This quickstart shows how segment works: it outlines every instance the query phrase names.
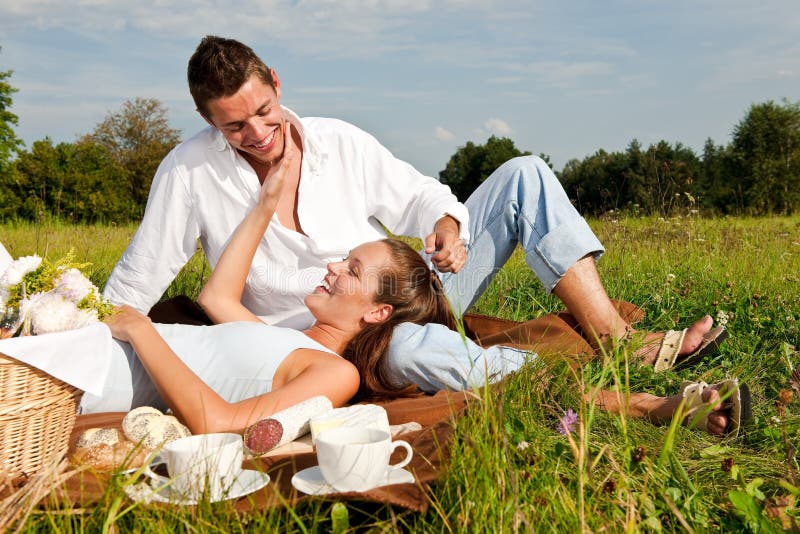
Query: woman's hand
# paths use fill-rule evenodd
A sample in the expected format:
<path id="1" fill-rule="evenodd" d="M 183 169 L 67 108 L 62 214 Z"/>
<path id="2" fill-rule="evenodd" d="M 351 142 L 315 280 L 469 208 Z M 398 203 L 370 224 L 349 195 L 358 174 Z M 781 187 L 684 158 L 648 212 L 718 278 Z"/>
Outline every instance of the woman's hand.
<path id="1" fill-rule="evenodd" d="M 291 125 L 288 121 L 284 121 L 283 126 L 284 151 L 277 170 L 270 176 L 265 179 L 259 195 L 258 205 L 272 215 L 277 208 L 277 205 L 294 162 L 296 155 Z"/>
<path id="2" fill-rule="evenodd" d="M 139 331 L 143 328 L 152 327 L 150 318 L 142 314 L 137 310 L 129 306 L 125 305 L 117 308 L 113 314 L 106 318 L 105 322 L 109 327 L 113 337 L 119 340 L 130 343 L 135 336 L 137 331 Z"/>

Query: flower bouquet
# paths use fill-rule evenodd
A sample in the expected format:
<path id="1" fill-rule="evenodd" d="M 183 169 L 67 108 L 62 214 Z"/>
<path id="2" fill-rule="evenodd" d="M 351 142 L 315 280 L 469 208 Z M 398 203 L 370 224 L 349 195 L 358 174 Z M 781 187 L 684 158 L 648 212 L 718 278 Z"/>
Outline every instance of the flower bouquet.
<path id="1" fill-rule="evenodd" d="M 11 263 L 0 275 L 0 339 L 21 335 L 38 335 L 77 329 L 102 320 L 113 312 L 113 305 L 102 297 L 98 289 L 80 270 L 90 265 L 75 263 L 72 250 L 68 255 L 52 263 L 36 255 L 22 257 Z"/>

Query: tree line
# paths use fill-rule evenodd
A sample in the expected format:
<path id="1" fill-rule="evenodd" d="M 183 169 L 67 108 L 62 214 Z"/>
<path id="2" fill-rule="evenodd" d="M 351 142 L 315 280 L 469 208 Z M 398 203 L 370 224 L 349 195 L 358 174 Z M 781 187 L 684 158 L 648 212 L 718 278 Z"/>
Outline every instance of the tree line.
<path id="1" fill-rule="evenodd" d="M 166 109 L 158 100 L 138 98 L 123 104 L 119 110 L 111 113 L 89 133 L 72 142 L 55 143 L 49 138 L 33 142 L 28 149 L 14 136 L 12 130 L 3 130 L 2 125 L 17 124 L 17 118 L 8 111 L 9 100 L 0 100 L 0 220 L 19 220 L 38 221 L 48 218 L 85 223 L 137 221 L 142 217 L 152 178 L 160 162 L 180 140 L 180 132 L 169 126 Z M 0 95 L 11 96 L 10 87 L 0 85 Z M 10 75 L 9 71 L 0 73 L 0 84 Z"/>
<path id="2" fill-rule="evenodd" d="M 733 130 L 731 143 L 721 146 L 708 139 L 700 155 L 687 146 L 662 140 L 645 148 L 634 138 L 622 153 L 600 150 L 582 160 L 572 159 L 557 173 L 571 200 L 582 213 L 595 215 L 618 209 L 632 213 L 669 215 L 677 209 L 694 208 L 706 212 L 728 214 L 789 214 L 800 210 L 800 103 L 785 101 L 753 104 Z M 10 110 L 14 89 L 9 82 L 11 71 L 0 71 L 0 220 L 38 221 L 47 218 L 86 223 L 138 221 L 142 216 L 152 178 L 161 160 L 180 141 L 180 132 L 169 125 L 166 108 L 157 100 L 140 98 L 125 102 L 120 109 L 111 113 L 89 133 L 72 142 L 53 143 L 48 137 L 27 147 L 13 132 L 19 120 Z M 511 139 L 492 136 L 482 145 L 469 142 L 456 151 L 438 177 L 464 201 L 496 167 L 512 157 L 531 154 L 518 149 Z M 539 154 L 549 164 L 548 156 Z"/>
<path id="3" fill-rule="evenodd" d="M 779 103 L 769 101 L 752 105 L 733 130 L 729 145 L 716 145 L 709 137 L 700 155 L 679 142 L 672 144 L 663 140 L 644 148 L 638 140 L 632 140 L 624 152 L 608 152 L 602 149 L 581 160 L 571 159 L 557 174 L 569 197 L 582 213 L 598 215 L 613 210 L 622 210 L 634 213 L 669 215 L 677 209 L 696 209 L 719 214 L 749 214 L 754 215 L 787 214 L 800 211 L 800 104 L 784 100 Z M 517 149 L 511 139 L 493 137 L 484 145 L 469 143 L 458 149 L 439 176 L 463 201 L 506 157 L 530 154 Z"/>

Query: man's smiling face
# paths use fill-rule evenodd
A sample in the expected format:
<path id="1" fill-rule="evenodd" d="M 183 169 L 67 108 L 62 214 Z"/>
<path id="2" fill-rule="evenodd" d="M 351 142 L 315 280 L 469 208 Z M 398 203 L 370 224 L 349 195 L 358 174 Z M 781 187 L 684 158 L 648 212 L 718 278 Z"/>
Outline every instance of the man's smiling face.
<path id="1" fill-rule="evenodd" d="M 276 84 L 275 88 L 265 83 L 254 74 L 237 92 L 232 95 L 210 100 L 207 105 L 209 116 L 205 119 L 221 132 L 232 147 L 262 163 L 271 165 L 281 158 L 284 148 L 284 142 L 282 130 L 283 116 L 280 104 L 280 86 L 275 76 Z"/>

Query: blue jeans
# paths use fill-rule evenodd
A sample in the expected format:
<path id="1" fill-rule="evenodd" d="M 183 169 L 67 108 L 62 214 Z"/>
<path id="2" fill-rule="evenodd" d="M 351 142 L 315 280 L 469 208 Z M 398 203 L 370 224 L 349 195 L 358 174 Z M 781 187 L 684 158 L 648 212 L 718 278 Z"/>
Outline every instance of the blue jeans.
<path id="1" fill-rule="evenodd" d="M 443 272 L 440 276 L 446 293 L 455 312 L 460 316 L 475 303 L 519 244 L 525 252 L 525 262 L 542 282 L 547 291 L 552 291 L 570 267 L 589 253 L 599 258 L 604 249 L 584 219 L 573 207 L 559 181 L 542 159 L 534 156 L 511 158 L 480 185 L 465 203 L 470 215 L 470 239 L 467 263 L 457 274 Z M 428 393 L 442 389 L 461 390 L 483 385 L 518 369 L 531 355 L 526 352 L 506 347 L 483 348 L 441 325 L 431 324 L 423 326 L 405 322 L 395 329 L 388 354 L 387 369 L 395 380 L 402 383 L 412 382 Z"/>

